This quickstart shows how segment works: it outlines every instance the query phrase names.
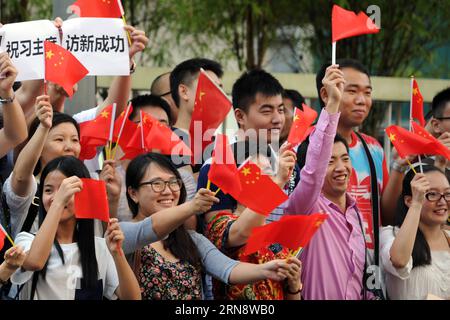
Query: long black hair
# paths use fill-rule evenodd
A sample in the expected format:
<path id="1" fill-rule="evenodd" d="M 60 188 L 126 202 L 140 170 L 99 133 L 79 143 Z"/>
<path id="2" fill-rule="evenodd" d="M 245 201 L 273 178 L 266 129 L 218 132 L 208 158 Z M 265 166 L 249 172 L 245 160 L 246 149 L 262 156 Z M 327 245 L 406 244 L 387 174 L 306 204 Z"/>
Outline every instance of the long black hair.
<path id="1" fill-rule="evenodd" d="M 413 268 L 418 267 L 423 265 L 427 265 L 431 264 L 431 251 L 428 243 L 425 238 L 425 237 L 419 227 L 416 234 L 412 255 L 413 263 Z M 406 217 L 407 213 L 409 209 L 405 202 L 405 196 L 412 196 L 411 182 L 416 174 L 411 169 L 405 176 L 403 180 L 402 192 L 399 198 L 398 202 L 397 213 L 395 217 L 395 226 L 400 227 L 403 223 Z M 445 175 L 441 170 L 432 165 L 422 165 L 423 173 L 432 172 L 437 171 Z"/>
<path id="2" fill-rule="evenodd" d="M 98 279 L 98 266 L 95 251 L 94 224 L 94 220 L 90 219 L 77 219 L 74 234 L 74 241 L 76 241 L 80 252 L 80 256 L 83 278 L 83 283 L 85 288 L 92 289 L 96 288 Z M 43 191 L 46 178 L 51 172 L 58 171 L 67 177 L 76 176 L 80 178 L 90 178 L 90 174 L 82 161 L 72 156 L 61 156 L 50 161 L 45 167 L 42 172 L 39 187 L 39 194 L 43 195 Z M 39 202 L 39 225 L 41 226 L 47 214 L 43 204 L 41 195 Z M 63 264 L 65 263 L 62 249 L 55 237 L 54 243 Z M 48 260 L 44 267 L 40 272 L 44 280 L 45 278 Z"/>
<path id="3" fill-rule="evenodd" d="M 162 168 L 171 172 L 175 177 L 181 181 L 181 177 L 178 171 L 171 161 L 166 156 L 155 153 L 147 153 L 139 156 L 132 160 L 128 166 L 126 173 L 126 185 L 127 191 L 130 186 L 133 190 L 138 190 L 148 168 L 150 164 L 154 163 Z M 197 268 L 202 268 L 200 255 L 196 246 L 189 234 L 185 229 L 183 225 L 181 225 L 169 234 L 168 238 L 162 241 L 164 248 L 169 250 L 175 256 L 182 261 L 185 261 Z M 126 195 L 129 206 L 134 218 L 138 214 L 139 208 L 138 204 L 131 198 L 128 191 Z M 182 185 L 178 205 L 183 204 L 186 200 L 186 189 L 183 183 Z"/>
<path id="4" fill-rule="evenodd" d="M 78 138 L 80 138 L 80 129 L 78 124 L 75 119 L 71 116 L 67 114 L 56 111 L 53 111 L 52 126 L 50 130 L 54 128 L 63 123 L 72 123 L 75 127 L 77 131 L 78 135 Z M 30 141 L 33 136 L 35 133 L 40 123 L 39 119 L 35 118 L 31 124 L 29 130 L 29 132 L 27 141 Z M 33 173 L 34 175 L 38 175 L 42 168 L 41 167 L 41 161 L 39 160 L 36 165 Z"/>

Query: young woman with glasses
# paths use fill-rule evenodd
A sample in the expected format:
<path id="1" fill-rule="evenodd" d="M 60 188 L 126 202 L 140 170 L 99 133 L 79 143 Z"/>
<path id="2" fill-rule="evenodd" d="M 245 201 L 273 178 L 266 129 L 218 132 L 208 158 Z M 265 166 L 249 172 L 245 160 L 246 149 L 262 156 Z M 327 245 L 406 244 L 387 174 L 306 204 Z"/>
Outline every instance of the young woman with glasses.
<path id="1" fill-rule="evenodd" d="M 444 226 L 448 218 L 450 198 L 450 185 L 444 173 L 432 165 L 422 165 L 423 173 L 414 174 L 411 169 L 406 175 L 403 181 L 403 190 L 399 200 L 396 222 L 394 227 L 390 226 L 383 229 L 381 233 L 381 243 L 380 254 L 383 267 L 386 272 L 386 283 L 388 296 L 392 299 L 426 299 L 429 293 L 444 299 L 450 299 L 450 243 L 448 231 L 444 231 Z"/>
<path id="2" fill-rule="evenodd" d="M 188 231 L 181 225 L 184 221 L 178 221 L 178 227 L 173 222 L 169 228 L 166 221 L 161 221 L 164 216 L 167 220 L 177 214 L 180 216 L 204 212 L 210 209 L 213 203 L 218 201 L 213 192 L 205 189 L 200 189 L 192 201 L 185 202 L 186 190 L 180 179 L 180 174 L 172 163 L 164 156 L 154 153 L 150 153 L 136 157 L 129 165 L 126 174 L 127 199 L 134 218 L 134 223 L 126 222 L 121 224 L 125 237 L 123 247 L 126 254 L 133 253 L 132 263 L 140 285 L 143 299 L 160 300 L 186 300 L 203 299 L 202 273 L 205 272 L 226 283 L 250 283 L 269 278 L 276 281 L 284 280 L 292 272 L 293 267 L 284 260 L 275 260 L 262 264 L 241 263 L 225 256 L 209 241 L 203 236 L 193 231 Z M 153 220 L 152 225 L 144 225 L 151 219 Z"/>

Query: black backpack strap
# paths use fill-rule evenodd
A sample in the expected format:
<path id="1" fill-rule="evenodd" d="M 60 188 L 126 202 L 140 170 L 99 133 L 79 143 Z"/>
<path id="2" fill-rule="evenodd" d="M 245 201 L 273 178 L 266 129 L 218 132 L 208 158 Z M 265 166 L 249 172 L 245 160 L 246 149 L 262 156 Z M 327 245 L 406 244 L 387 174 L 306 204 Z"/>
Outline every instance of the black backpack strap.
<path id="1" fill-rule="evenodd" d="M 374 240 L 374 263 L 379 267 L 379 219 L 380 211 L 379 190 L 376 171 L 375 165 L 371 154 L 367 144 L 362 135 L 355 131 L 355 133 L 358 137 L 362 143 L 369 163 L 370 169 L 371 186 L 371 190 L 372 198 L 371 196 L 373 226 Z"/>
<path id="2" fill-rule="evenodd" d="M 364 267 L 362 281 L 362 294 L 363 300 L 367 300 L 367 277 L 368 279 L 367 270 L 368 267 L 367 258 L 368 253 L 364 230 L 359 210 L 356 205 L 356 207 L 355 207 L 358 220 L 362 234 L 364 241 L 364 248 L 365 252 L 364 257 Z"/>
<path id="3" fill-rule="evenodd" d="M 30 231 L 35 220 L 37 216 L 39 208 L 39 196 L 38 191 L 35 195 L 31 204 L 28 211 L 27 216 L 23 225 L 22 224 L 21 232 L 30 232 Z"/>
<path id="4" fill-rule="evenodd" d="M 37 284 L 39 276 L 39 271 L 35 271 L 33 274 L 32 280 L 32 284 L 30 296 L 30 300 L 34 300 L 35 292 L 36 292 Z"/>

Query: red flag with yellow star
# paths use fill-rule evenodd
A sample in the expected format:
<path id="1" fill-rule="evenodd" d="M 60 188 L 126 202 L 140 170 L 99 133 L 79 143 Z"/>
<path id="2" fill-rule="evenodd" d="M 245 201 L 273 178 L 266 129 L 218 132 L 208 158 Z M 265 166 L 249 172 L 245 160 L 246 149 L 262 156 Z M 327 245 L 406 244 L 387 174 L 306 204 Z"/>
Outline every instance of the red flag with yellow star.
<path id="1" fill-rule="evenodd" d="M 401 127 L 394 125 L 392 125 L 386 128 L 386 132 L 389 138 L 396 149 L 398 153 L 401 158 L 405 158 L 409 155 L 420 155 L 425 154 L 434 155 L 438 154 L 447 157 L 447 155 L 443 151 L 437 144 L 423 136 L 409 131 Z"/>
<path id="2" fill-rule="evenodd" d="M 284 216 L 278 221 L 259 227 L 253 228 L 244 250 L 244 254 L 248 255 L 258 251 L 262 248 L 272 244 L 277 243 L 292 250 L 295 250 L 306 247 L 309 242 L 320 226 L 328 217 L 328 214 L 317 213 L 309 215 L 300 215 Z"/>
<path id="3" fill-rule="evenodd" d="M 114 132 L 113 136 L 115 141 L 117 141 L 121 148 L 124 150 L 135 134 L 138 130 L 138 125 L 130 120 L 129 121 L 129 117 L 133 111 L 133 107 L 130 102 L 129 108 L 122 112 L 119 116 L 115 121 L 114 128 Z"/>
<path id="4" fill-rule="evenodd" d="M 197 88 L 194 108 L 189 129 L 191 149 L 193 153 L 192 164 L 202 162 L 203 150 L 211 143 L 214 132 L 225 119 L 232 106 L 231 102 L 221 89 L 209 78 L 203 70 L 201 70 L 199 75 Z M 200 126 L 201 123 L 201 130 L 195 130 L 195 128 Z M 205 135 L 207 130 L 211 130 L 209 135 Z"/>
<path id="5" fill-rule="evenodd" d="M 226 194 L 232 192 L 239 193 L 242 189 L 240 179 L 237 179 L 239 173 L 234 159 L 233 152 L 228 142 L 227 136 L 222 134 L 217 134 L 215 141 L 215 146 L 212 157 L 212 162 L 208 174 L 208 179 L 222 190 Z"/>
<path id="6" fill-rule="evenodd" d="M 70 7 L 73 13 L 77 14 L 80 17 L 86 17 L 109 18 L 119 18 L 124 14 L 122 5 L 120 0 L 76 0 Z"/>
<path id="7" fill-rule="evenodd" d="M 300 108 L 295 108 L 292 124 L 288 138 L 288 142 L 293 145 L 297 145 L 301 143 L 307 137 L 311 130 L 311 126 L 317 117 L 318 115 L 316 111 L 310 107 L 303 103 L 303 112 Z"/>
<path id="8" fill-rule="evenodd" d="M 425 128 L 413 121 L 411 121 L 412 125 L 412 131 L 416 134 L 427 139 L 428 140 L 432 142 L 439 154 L 445 157 L 450 160 L 450 152 L 448 148 L 444 145 L 437 139 L 428 132 Z"/>
<path id="9" fill-rule="evenodd" d="M 380 30 L 368 16 L 363 12 L 359 12 L 357 16 L 353 11 L 346 10 L 342 8 L 335 4 L 332 9 L 332 42 L 336 42 L 342 39 L 360 35 L 365 34 L 371 34 L 378 33 Z"/>
<path id="10" fill-rule="evenodd" d="M 423 111 L 423 98 L 419 89 L 417 81 L 414 78 L 412 82 L 413 83 L 412 90 L 412 106 L 411 115 L 412 119 L 418 120 L 421 126 L 425 126 L 425 121 Z"/>
<path id="11" fill-rule="evenodd" d="M 70 98 L 73 94 L 73 86 L 86 76 L 89 72 L 77 58 L 72 53 L 60 46 L 49 41 L 44 41 L 45 57 L 45 80 L 50 81 L 59 85 L 64 88 L 64 89 Z"/>
<path id="12" fill-rule="evenodd" d="M 240 182 L 242 188 L 240 192 L 234 190 L 230 190 L 230 195 L 238 202 L 256 212 L 265 215 L 269 215 L 277 206 L 286 201 L 288 197 L 274 181 L 269 176 L 262 173 L 260 168 L 254 163 L 248 160 L 238 169 Z"/>
<path id="13" fill-rule="evenodd" d="M 96 155 L 96 147 L 106 145 L 109 138 L 109 134 L 111 125 L 112 110 L 113 106 L 111 105 L 104 108 L 100 114 L 93 120 L 84 122 L 80 124 L 80 142 L 81 146 L 80 159 L 84 160 L 91 159 Z"/>

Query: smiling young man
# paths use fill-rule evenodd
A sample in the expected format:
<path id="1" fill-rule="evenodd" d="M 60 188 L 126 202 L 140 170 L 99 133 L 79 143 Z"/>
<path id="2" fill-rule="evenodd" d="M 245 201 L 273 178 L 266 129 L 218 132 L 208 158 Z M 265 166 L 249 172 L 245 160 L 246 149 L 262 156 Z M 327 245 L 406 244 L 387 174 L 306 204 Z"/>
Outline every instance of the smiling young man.
<path id="1" fill-rule="evenodd" d="M 262 70 L 254 70 L 246 72 L 234 83 L 232 91 L 232 99 L 235 117 L 239 128 L 237 135 L 237 141 L 247 140 L 256 142 L 261 145 L 271 144 L 277 150 L 281 131 L 285 121 L 283 99 L 282 100 L 283 89 L 279 81 L 270 74 Z M 213 205 L 210 212 L 204 215 L 205 223 L 220 211 L 228 211 L 233 212 L 235 208 L 235 200 L 229 195 L 225 195 L 220 191 L 217 196 L 220 200 L 220 203 Z M 207 187 L 208 173 L 210 165 L 210 159 L 202 166 L 199 176 L 197 189 Z M 283 213 L 283 209 L 281 207 L 274 210 L 267 220 L 269 222 L 278 220 Z M 292 179 L 294 183 L 288 183 L 292 191 L 295 186 L 295 172 Z M 217 190 L 216 186 L 212 185 L 210 189 Z M 289 189 L 284 191 L 289 193 Z"/>
<path id="2" fill-rule="evenodd" d="M 368 135 L 356 132 L 355 128 L 360 127 L 368 116 L 372 106 L 372 86 L 369 73 L 366 67 L 358 61 L 350 59 L 338 60 L 339 69 L 342 71 L 345 82 L 343 93 L 339 108 L 341 114 L 337 128 L 337 133 L 345 139 L 349 147 L 349 154 L 352 164 L 352 172 L 349 183 L 348 192 L 355 198 L 363 219 L 363 224 L 367 246 L 369 250 L 369 265 L 376 263 L 378 254 L 377 243 L 379 228 L 374 226 L 377 221 L 379 226 L 393 223 L 395 212 L 404 174 L 408 166 L 406 161 L 397 157 L 395 150 L 390 175 L 388 173 L 384 151 L 377 139 Z M 322 108 L 327 103 L 328 95 L 326 90 L 322 83 L 325 72 L 326 66 L 323 66 L 316 76 L 316 84 Z M 372 179 L 371 168 L 368 155 L 365 148 L 364 143 L 367 145 L 367 149 L 373 161 L 377 190 L 372 190 Z M 374 205 L 378 205 L 378 212 L 374 213 Z M 374 201 L 377 197 L 379 201 Z"/>
<path id="3" fill-rule="evenodd" d="M 343 95 L 345 81 L 343 71 L 339 70 L 337 66 L 329 66 L 326 71 L 325 77 L 322 82 L 327 95 L 326 107 L 322 111 L 314 131 L 311 133 L 309 147 L 299 147 L 300 156 L 307 159 L 300 173 L 300 181 L 290 196 L 285 214 L 312 214 L 318 212 L 328 212 L 328 218 L 321 226 L 308 245 L 303 251 L 300 259 L 303 265 L 302 280 L 303 286 L 302 297 L 307 300 L 359 300 L 363 298 L 362 287 L 365 259 L 365 246 L 364 235 L 359 222 L 361 218 L 355 200 L 347 191 L 352 171 L 352 163 L 350 159 L 347 141 L 336 132 L 342 113 L 339 108 Z"/>

